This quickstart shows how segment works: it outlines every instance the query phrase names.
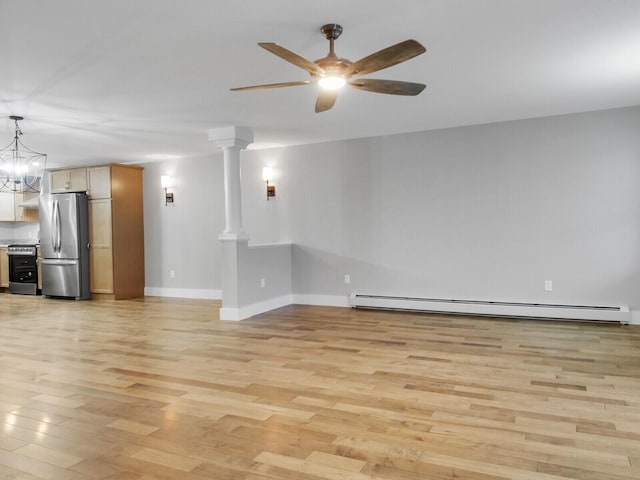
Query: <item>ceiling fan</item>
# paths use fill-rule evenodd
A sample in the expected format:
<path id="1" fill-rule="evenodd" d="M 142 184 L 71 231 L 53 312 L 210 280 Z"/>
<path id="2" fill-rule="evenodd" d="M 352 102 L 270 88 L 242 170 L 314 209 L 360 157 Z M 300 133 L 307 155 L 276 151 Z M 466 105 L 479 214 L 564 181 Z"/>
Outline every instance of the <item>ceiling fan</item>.
<path id="1" fill-rule="evenodd" d="M 364 78 L 354 78 L 378 71 L 406 61 L 427 51 L 420 43 L 412 39 L 404 41 L 374 53 L 355 62 L 337 56 L 334 51 L 334 42 L 342 32 L 342 27 L 337 24 L 327 24 L 322 27 L 321 31 L 331 44 L 328 55 L 315 61 L 311 61 L 275 43 L 257 43 L 260 47 L 305 70 L 311 75 L 312 80 L 297 81 L 232 88 L 232 91 L 254 90 L 304 85 L 315 83 L 320 85 L 320 92 L 315 105 L 315 112 L 321 112 L 331 109 L 335 104 L 339 88 L 346 84 L 358 89 L 376 93 L 412 96 L 418 95 L 425 88 L 424 84 L 399 81 Z"/>

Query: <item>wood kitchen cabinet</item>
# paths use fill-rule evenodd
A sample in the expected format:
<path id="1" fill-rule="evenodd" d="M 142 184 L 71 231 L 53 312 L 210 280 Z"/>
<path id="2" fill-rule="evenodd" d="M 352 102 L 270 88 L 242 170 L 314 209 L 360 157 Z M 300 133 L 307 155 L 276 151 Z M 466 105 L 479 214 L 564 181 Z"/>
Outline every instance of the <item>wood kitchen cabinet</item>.
<path id="1" fill-rule="evenodd" d="M 0 249 L 0 287 L 8 288 L 9 284 L 9 271 L 8 250 L 5 246 Z"/>
<path id="2" fill-rule="evenodd" d="M 87 169 L 82 167 L 76 168 L 52 170 L 50 172 L 50 189 L 51 193 L 80 192 L 86 192 L 87 188 Z"/>
<path id="3" fill-rule="evenodd" d="M 111 198 L 111 168 L 110 164 L 105 166 L 91 167 L 87 168 L 87 194 L 90 199 L 104 199 Z"/>
<path id="4" fill-rule="evenodd" d="M 50 193 L 86 192 L 89 199 L 90 281 L 90 290 L 95 298 L 103 297 L 117 299 L 135 298 L 144 296 L 144 245 L 142 183 L 142 168 L 117 164 L 111 164 L 91 167 L 83 167 L 49 170 Z"/>
<path id="5" fill-rule="evenodd" d="M 112 164 L 111 165 L 87 168 L 88 189 L 89 193 L 90 281 L 92 293 L 115 299 L 135 298 L 144 296 L 144 240 L 142 182 L 142 167 Z"/>
<path id="6" fill-rule="evenodd" d="M 113 270 L 112 214 L 111 205 L 111 165 L 92 167 L 87 168 L 87 193 L 89 197 L 90 278 L 91 292 L 95 294 L 114 294 Z"/>
<path id="7" fill-rule="evenodd" d="M 114 294 L 113 273 L 113 254 L 112 231 L 112 221 L 111 198 L 106 199 L 89 200 L 89 223 L 90 229 L 89 233 L 90 243 L 90 284 L 92 293 L 110 294 Z"/>

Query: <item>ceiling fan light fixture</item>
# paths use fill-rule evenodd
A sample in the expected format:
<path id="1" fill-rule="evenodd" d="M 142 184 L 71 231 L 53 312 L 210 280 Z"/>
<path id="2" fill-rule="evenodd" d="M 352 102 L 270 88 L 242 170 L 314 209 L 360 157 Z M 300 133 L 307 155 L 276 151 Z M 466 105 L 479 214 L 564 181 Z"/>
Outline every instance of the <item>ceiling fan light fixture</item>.
<path id="1" fill-rule="evenodd" d="M 326 56 L 313 61 L 307 59 L 275 43 L 269 42 L 262 42 L 257 44 L 271 53 L 304 70 L 311 76 L 311 80 L 275 83 L 232 88 L 231 91 L 256 90 L 305 85 L 316 83 L 320 86 L 314 112 L 319 113 L 331 109 L 334 105 L 340 89 L 346 84 L 357 89 L 375 93 L 411 96 L 415 96 L 424 90 L 425 85 L 410 82 L 364 78 L 352 80 L 357 77 L 382 70 L 406 61 L 427 51 L 420 43 L 412 39 L 407 40 L 375 52 L 355 62 L 337 56 L 334 49 L 334 44 L 342 32 L 342 27 L 337 24 L 326 24 L 321 28 L 321 32 L 329 42 L 329 51 Z"/>
<path id="2" fill-rule="evenodd" d="M 337 90 L 341 88 L 346 84 L 346 80 L 340 76 L 326 76 L 319 79 L 318 82 L 321 88 L 328 90 Z"/>

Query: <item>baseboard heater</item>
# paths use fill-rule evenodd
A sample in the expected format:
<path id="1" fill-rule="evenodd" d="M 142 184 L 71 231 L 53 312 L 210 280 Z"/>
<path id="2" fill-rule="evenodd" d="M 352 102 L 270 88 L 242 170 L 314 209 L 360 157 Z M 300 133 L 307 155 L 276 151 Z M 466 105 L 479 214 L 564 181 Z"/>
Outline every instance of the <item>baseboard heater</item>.
<path id="1" fill-rule="evenodd" d="M 392 296 L 357 294 L 351 294 L 350 299 L 351 306 L 355 308 L 364 308 L 464 314 L 471 315 L 518 317 L 548 319 L 590 320 L 617 322 L 626 324 L 630 323 L 631 315 L 628 306 L 606 306 L 529 303 L 494 301 L 463 300 Z"/>

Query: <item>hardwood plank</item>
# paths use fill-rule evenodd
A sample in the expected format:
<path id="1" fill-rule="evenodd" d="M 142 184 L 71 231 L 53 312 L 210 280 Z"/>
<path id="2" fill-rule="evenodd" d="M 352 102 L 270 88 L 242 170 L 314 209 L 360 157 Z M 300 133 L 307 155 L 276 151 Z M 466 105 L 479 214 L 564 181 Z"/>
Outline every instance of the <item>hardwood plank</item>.
<path id="1" fill-rule="evenodd" d="M 360 472 L 366 464 L 366 462 L 342 456 L 324 453 L 322 452 L 314 451 L 305 459 L 308 461 L 315 464 L 320 464 L 348 472 Z"/>
<path id="2" fill-rule="evenodd" d="M 71 302 L 3 294 L 0 300 L 0 479 L 180 479 L 191 480 L 244 478 L 258 480 L 350 478 L 374 479 L 561 480 L 629 480 L 639 478 L 640 442 L 640 329 L 607 324 L 499 319 L 445 315 L 353 310 L 344 308 L 289 306 L 240 322 L 221 322 L 217 317 L 219 301 L 149 298 L 119 301 Z"/>
<path id="3" fill-rule="evenodd" d="M 142 435 L 148 435 L 158 430 L 158 427 L 150 426 L 135 422 L 125 419 L 120 418 L 108 424 L 107 427 L 114 428 L 126 431 L 132 433 Z"/>
<path id="4" fill-rule="evenodd" d="M 144 448 L 132 455 L 133 458 L 168 467 L 170 468 L 187 472 L 191 471 L 202 463 L 200 460 L 191 458 L 184 456 L 180 456 L 149 448 Z"/>
<path id="5" fill-rule="evenodd" d="M 268 465 L 288 470 L 302 477 L 309 475 L 313 475 L 327 479 L 342 479 L 347 478 L 355 480 L 369 480 L 372 478 L 368 475 L 362 474 L 357 471 L 353 471 L 350 465 L 346 470 L 341 467 L 346 463 L 343 461 L 337 462 L 333 465 L 326 465 L 326 457 L 320 458 L 320 463 L 313 460 L 318 457 L 302 459 L 275 454 L 268 452 L 264 452 L 256 457 L 255 461 Z"/>
<path id="6" fill-rule="evenodd" d="M 16 453 L 47 463 L 63 468 L 67 468 L 79 463 L 82 459 L 73 455 L 61 451 L 57 451 L 39 446 L 35 444 L 30 444 L 20 447 L 14 450 Z"/>

